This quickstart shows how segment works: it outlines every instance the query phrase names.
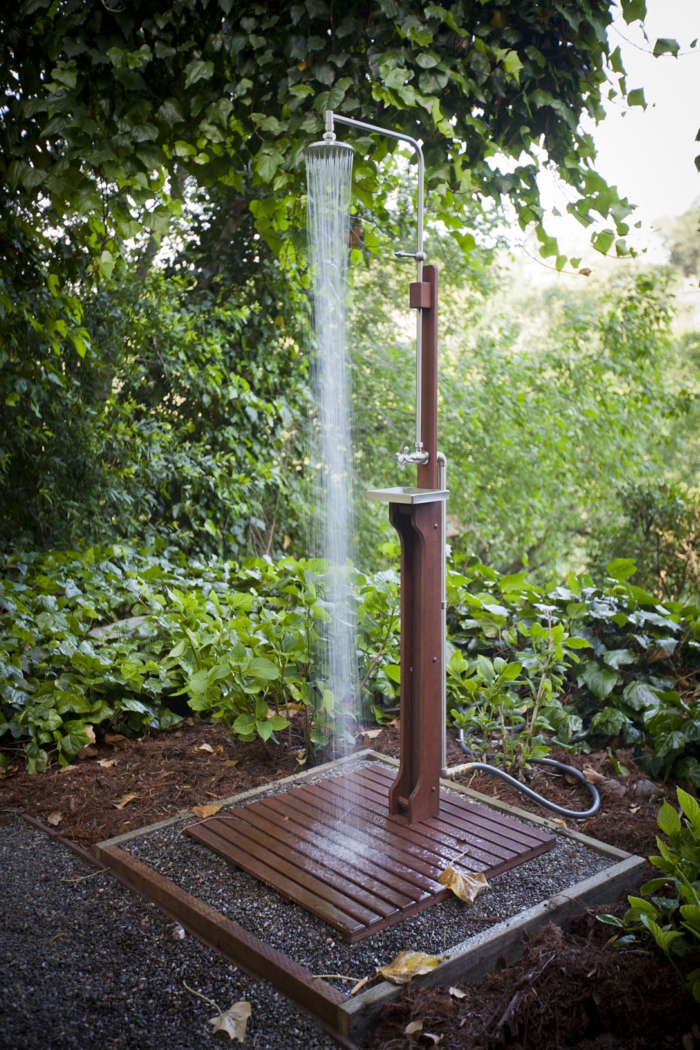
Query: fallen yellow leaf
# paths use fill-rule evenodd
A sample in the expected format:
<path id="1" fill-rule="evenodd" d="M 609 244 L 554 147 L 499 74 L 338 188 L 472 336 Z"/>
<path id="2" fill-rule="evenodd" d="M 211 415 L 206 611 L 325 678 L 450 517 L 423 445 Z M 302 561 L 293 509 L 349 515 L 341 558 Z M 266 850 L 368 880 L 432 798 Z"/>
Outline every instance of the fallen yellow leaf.
<path id="1" fill-rule="evenodd" d="M 129 802 L 139 797 L 136 793 L 125 793 L 118 802 L 113 803 L 114 807 L 120 810 L 124 808 Z"/>
<path id="2" fill-rule="evenodd" d="M 438 882 L 450 889 L 460 899 L 471 905 L 483 889 L 488 889 L 489 885 L 483 873 L 461 873 L 452 867 L 448 867 L 439 875 Z"/>
<path id="3" fill-rule="evenodd" d="M 404 1032 L 405 1035 L 410 1035 L 422 1031 L 424 1022 L 422 1018 L 411 1022 L 405 1027 Z"/>
<path id="4" fill-rule="evenodd" d="M 96 742 L 96 738 L 94 728 L 91 724 L 84 724 L 83 729 L 88 739 L 88 743 L 94 745 Z"/>
<path id="5" fill-rule="evenodd" d="M 72 764 L 70 764 L 64 767 L 63 767 L 58 770 L 59 773 L 64 773 L 76 770 L 78 767 Z"/>
<path id="6" fill-rule="evenodd" d="M 212 754 L 215 756 L 222 755 L 224 750 L 222 745 L 218 745 L 213 749 Z"/>
<path id="7" fill-rule="evenodd" d="M 209 1024 L 213 1025 L 212 1034 L 216 1035 L 220 1033 L 227 1036 L 232 1040 L 236 1039 L 240 1043 L 244 1042 L 246 1032 L 247 1022 L 251 1014 L 251 1004 L 246 1001 L 241 1001 L 234 1004 L 225 1012 L 209 1020 Z"/>
<path id="8" fill-rule="evenodd" d="M 428 973 L 434 969 L 439 963 L 439 958 L 425 953 L 412 951 L 405 951 L 397 954 L 395 958 L 384 967 L 380 967 L 376 970 L 387 980 L 398 985 L 408 983 L 413 977 Z"/>
<path id="9" fill-rule="evenodd" d="M 584 765 L 582 772 L 587 782 L 595 784 L 601 783 L 607 779 L 605 776 L 589 766 Z"/>
<path id="10" fill-rule="evenodd" d="M 214 753 L 214 749 L 209 743 L 205 743 L 194 746 L 194 753 L 197 754 L 207 753 L 212 754 Z"/>
<path id="11" fill-rule="evenodd" d="M 449 995 L 458 999 L 462 999 L 466 997 L 467 993 L 455 987 L 449 987 Z"/>
<path id="12" fill-rule="evenodd" d="M 192 808 L 192 812 L 199 818 L 204 819 L 209 817 L 217 813 L 222 808 L 222 804 L 211 804 L 207 805 L 196 806 Z"/>
<path id="13" fill-rule="evenodd" d="M 238 764 L 239 760 L 235 759 L 236 760 L 228 760 L 223 763 L 227 767 L 234 767 Z"/>
<path id="14" fill-rule="evenodd" d="M 62 813 L 59 811 L 55 811 L 48 815 L 47 820 L 48 823 L 53 826 L 57 826 L 62 819 Z"/>
<path id="15" fill-rule="evenodd" d="M 555 818 L 550 818 L 551 822 L 559 826 L 566 828 L 567 826 L 566 822 L 562 818 L 553 817 Z"/>
<path id="16" fill-rule="evenodd" d="M 110 768 L 116 763 L 116 759 L 98 759 L 97 764 L 104 768 Z"/>

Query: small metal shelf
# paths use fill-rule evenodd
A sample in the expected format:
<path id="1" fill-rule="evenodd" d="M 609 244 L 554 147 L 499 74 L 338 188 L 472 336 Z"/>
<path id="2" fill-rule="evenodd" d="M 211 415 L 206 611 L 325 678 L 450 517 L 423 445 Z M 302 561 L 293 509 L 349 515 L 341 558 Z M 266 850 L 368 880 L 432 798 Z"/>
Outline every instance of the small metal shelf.
<path id="1" fill-rule="evenodd" d="M 449 491 L 442 489 L 433 490 L 414 487 L 394 487 L 382 489 L 368 489 L 364 495 L 364 499 L 382 502 L 404 504 L 419 504 L 440 501 L 446 501 L 449 497 Z"/>

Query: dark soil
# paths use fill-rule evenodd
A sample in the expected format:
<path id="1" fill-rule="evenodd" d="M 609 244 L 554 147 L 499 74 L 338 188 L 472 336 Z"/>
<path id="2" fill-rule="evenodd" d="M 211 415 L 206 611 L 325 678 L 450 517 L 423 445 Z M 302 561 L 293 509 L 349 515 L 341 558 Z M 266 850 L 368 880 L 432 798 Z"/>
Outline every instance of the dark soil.
<path id="1" fill-rule="evenodd" d="M 440 1050 L 495 1050 L 507 1047 L 511 1050 L 585 1050 L 693 1050 L 700 1045 L 699 1008 L 683 989 L 661 953 L 616 949 L 608 943 L 612 929 L 599 923 L 591 912 L 581 917 L 567 934 L 553 924 L 531 939 L 520 962 L 484 980 L 457 987 L 458 997 L 454 988 L 426 987 L 408 992 L 399 1002 L 387 1005 L 369 1046 L 374 1050 L 399 1050 L 439 1045 Z M 421 1031 L 405 1035 L 408 1024 L 422 1021 Z"/>

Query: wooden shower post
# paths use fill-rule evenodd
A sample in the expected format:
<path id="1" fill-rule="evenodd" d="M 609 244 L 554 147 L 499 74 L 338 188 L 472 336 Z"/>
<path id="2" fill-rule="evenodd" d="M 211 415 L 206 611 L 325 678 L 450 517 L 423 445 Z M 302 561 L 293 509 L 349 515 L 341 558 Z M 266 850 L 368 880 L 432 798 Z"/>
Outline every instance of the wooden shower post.
<path id="1" fill-rule="evenodd" d="M 401 545 L 401 637 L 400 766 L 397 778 L 389 793 L 389 811 L 393 814 L 405 814 L 411 824 L 436 816 L 440 807 L 439 784 L 442 762 L 442 624 L 442 575 L 441 560 L 444 556 L 444 540 L 442 534 L 442 500 L 431 498 L 426 502 L 406 504 L 390 502 L 390 521 L 399 534 Z M 437 389 L 438 364 L 437 353 L 438 271 L 434 265 L 424 267 L 423 282 L 410 285 L 410 303 L 413 308 L 422 307 L 422 402 L 421 433 L 424 449 L 429 455 L 428 464 L 418 466 L 418 487 L 429 496 L 437 495 Z"/>
<path id="2" fill-rule="evenodd" d="M 391 522 L 399 534 L 401 546 L 401 669 L 400 732 L 401 749 L 399 773 L 389 793 L 389 813 L 406 816 L 410 824 L 436 816 L 440 808 L 439 783 L 442 765 L 442 678 L 444 674 L 442 627 L 442 566 L 444 555 L 444 538 L 442 532 L 442 507 L 448 493 L 438 491 L 437 434 L 437 391 L 438 363 L 437 346 L 438 270 L 430 264 L 423 269 L 423 280 L 410 285 L 410 306 L 422 309 L 421 435 L 424 449 L 429 454 L 428 463 L 418 466 L 418 486 L 369 491 L 366 498 L 388 502 Z"/>

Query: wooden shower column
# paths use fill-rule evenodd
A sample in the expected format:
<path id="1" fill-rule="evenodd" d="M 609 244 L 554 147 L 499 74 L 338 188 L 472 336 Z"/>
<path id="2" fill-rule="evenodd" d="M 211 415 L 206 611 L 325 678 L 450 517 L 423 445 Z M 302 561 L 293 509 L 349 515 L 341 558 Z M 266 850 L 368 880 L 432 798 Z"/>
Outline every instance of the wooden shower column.
<path id="1" fill-rule="evenodd" d="M 437 816 L 441 807 L 439 783 L 442 764 L 442 679 L 445 673 L 443 662 L 442 574 L 444 554 L 443 503 L 449 493 L 438 489 L 437 430 L 438 349 L 437 330 L 438 298 L 438 270 L 430 264 L 423 269 L 423 280 L 410 285 L 410 306 L 422 309 L 421 434 L 429 462 L 418 466 L 418 486 L 367 491 L 366 498 L 389 503 L 390 520 L 399 535 L 401 546 L 401 748 L 399 773 L 389 793 L 389 813 L 403 815 L 411 825 Z"/>

